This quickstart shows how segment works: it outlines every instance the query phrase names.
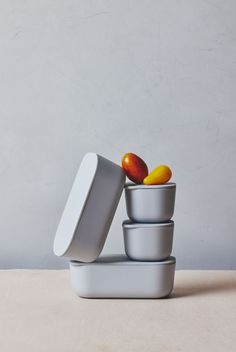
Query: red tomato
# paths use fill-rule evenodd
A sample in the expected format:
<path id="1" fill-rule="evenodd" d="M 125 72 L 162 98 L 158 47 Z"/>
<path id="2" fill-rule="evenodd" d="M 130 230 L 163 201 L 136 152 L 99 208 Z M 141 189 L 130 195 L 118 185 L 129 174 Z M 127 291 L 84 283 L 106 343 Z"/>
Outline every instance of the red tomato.
<path id="1" fill-rule="evenodd" d="M 148 174 L 148 168 L 146 164 L 140 157 L 133 153 L 127 153 L 123 156 L 122 161 L 122 168 L 123 168 L 125 172 L 127 177 L 132 181 L 137 184 L 142 184 L 144 179 Z"/>

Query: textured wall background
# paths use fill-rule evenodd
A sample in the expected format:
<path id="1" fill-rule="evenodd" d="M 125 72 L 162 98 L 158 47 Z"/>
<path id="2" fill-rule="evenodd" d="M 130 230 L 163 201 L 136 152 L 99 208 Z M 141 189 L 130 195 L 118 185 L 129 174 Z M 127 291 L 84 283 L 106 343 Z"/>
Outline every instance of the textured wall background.
<path id="1" fill-rule="evenodd" d="M 33 0 L 3 0 L 0 4 L 0 120 L 0 268 L 40 267 L 47 268 L 59 268 L 67 266 L 66 261 L 52 255 L 52 247 L 55 231 L 80 161 L 87 151 L 95 151 L 119 163 L 124 152 L 133 151 L 142 156 L 151 168 L 160 163 L 166 163 L 172 166 L 178 187 L 175 217 L 176 222 L 174 251 L 180 268 L 236 268 L 236 223 L 235 208 L 236 186 L 235 178 L 236 128 L 235 110 L 236 106 L 236 2 L 219 0 L 141 1 Z M 126 217 L 123 197 L 107 240 L 104 253 L 123 252 L 121 222 Z"/>

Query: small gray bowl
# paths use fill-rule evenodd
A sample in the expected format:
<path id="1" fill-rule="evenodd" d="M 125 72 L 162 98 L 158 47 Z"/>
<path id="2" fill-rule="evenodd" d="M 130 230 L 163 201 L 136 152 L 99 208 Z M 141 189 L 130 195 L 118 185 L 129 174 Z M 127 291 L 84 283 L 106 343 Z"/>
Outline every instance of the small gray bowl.
<path id="1" fill-rule="evenodd" d="M 125 185 L 125 193 L 127 213 L 129 218 L 134 222 L 147 223 L 154 223 L 165 222 L 171 219 L 174 213 L 176 187 L 176 183 L 167 183 L 163 185 L 137 185 L 129 183 Z"/>
<path id="2" fill-rule="evenodd" d="M 163 260 L 169 257 L 172 251 L 174 225 L 174 221 L 169 221 L 165 223 L 155 223 L 149 224 L 133 223 L 129 220 L 125 220 L 122 225 L 123 229 L 124 241 L 125 250 L 126 254 L 130 259 L 138 261 L 158 261 Z"/>

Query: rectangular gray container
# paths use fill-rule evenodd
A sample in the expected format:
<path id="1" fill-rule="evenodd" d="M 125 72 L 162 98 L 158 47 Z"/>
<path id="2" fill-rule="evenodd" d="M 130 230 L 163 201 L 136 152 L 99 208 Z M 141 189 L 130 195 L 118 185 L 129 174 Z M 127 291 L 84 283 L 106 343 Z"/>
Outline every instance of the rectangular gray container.
<path id="1" fill-rule="evenodd" d="M 84 157 L 81 163 L 68 198 L 59 224 L 57 230 L 54 242 L 54 253 L 58 256 L 63 256 L 83 262 L 91 262 L 96 260 L 102 250 L 112 221 L 119 201 L 122 193 L 125 181 L 125 174 L 121 167 L 99 155 L 94 153 L 87 153 Z"/>
<path id="2" fill-rule="evenodd" d="M 158 262 L 140 262 L 129 260 L 126 256 L 106 256 L 98 258 L 94 263 L 83 263 L 75 261 L 70 261 L 70 269 L 72 286 L 73 290 L 78 296 L 86 298 L 160 298 L 168 296 L 172 291 L 174 282 L 175 266 L 176 261 L 174 257 L 170 257 L 166 260 Z"/>

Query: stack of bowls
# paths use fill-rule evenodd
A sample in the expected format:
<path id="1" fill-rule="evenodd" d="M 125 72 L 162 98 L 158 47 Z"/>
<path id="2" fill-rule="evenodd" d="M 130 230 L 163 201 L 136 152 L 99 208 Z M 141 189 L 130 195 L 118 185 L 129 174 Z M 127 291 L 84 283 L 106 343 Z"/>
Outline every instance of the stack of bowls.
<path id="1" fill-rule="evenodd" d="M 171 219 L 174 213 L 176 187 L 176 183 L 167 183 L 163 185 L 144 185 L 126 184 L 125 191 L 127 214 L 130 220 L 123 221 L 122 227 L 123 225 L 124 242 L 126 255 L 132 260 L 139 261 L 165 261 L 171 254 L 172 250 L 174 227 L 174 223 Z"/>

